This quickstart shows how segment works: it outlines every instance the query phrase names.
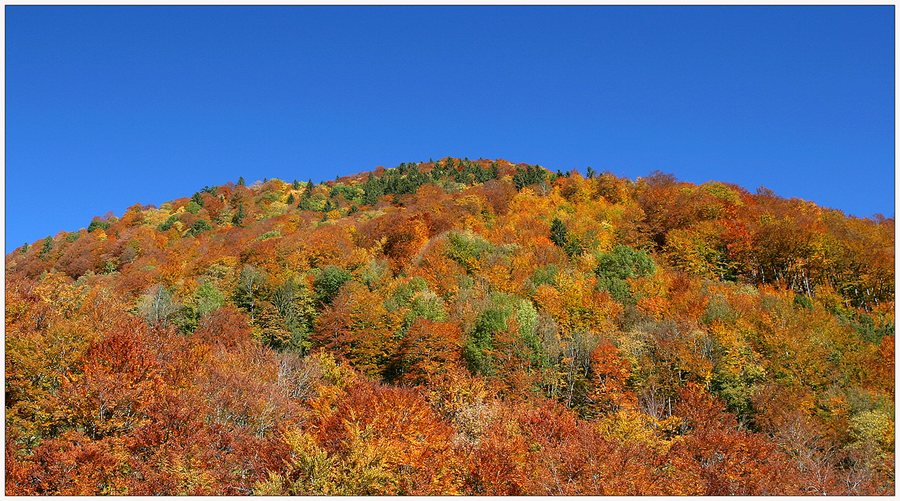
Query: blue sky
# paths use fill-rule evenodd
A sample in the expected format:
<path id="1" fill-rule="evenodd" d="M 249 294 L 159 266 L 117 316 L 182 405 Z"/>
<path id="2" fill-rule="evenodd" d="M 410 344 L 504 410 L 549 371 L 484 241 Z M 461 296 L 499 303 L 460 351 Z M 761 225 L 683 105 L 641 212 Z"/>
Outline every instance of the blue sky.
<path id="1" fill-rule="evenodd" d="M 85 228 L 94 215 L 122 212 L 135 203 L 156 204 L 239 178 L 328 179 L 373 168 L 446 156 L 500 158 L 565 170 L 589 166 L 633 178 L 660 169 L 688 181 L 723 180 L 754 189 L 763 184 L 782 196 L 803 198 L 856 215 L 894 214 L 894 7 L 14 7 L 6 7 L 6 251 L 63 230 Z"/>

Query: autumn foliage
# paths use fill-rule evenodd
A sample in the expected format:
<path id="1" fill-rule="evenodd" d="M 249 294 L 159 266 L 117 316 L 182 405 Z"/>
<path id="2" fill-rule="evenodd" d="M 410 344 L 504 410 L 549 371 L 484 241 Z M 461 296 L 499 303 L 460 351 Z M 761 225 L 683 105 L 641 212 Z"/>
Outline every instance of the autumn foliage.
<path id="1" fill-rule="evenodd" d="M 633 181 L 608 174 L 553 173 L 539 166 L 449 158 L 434 162 L 410 163 L 322 183 L 273 181 L 219 185 L 157 207 L 133 206 L 121 217 L 96 218 L 79 232 L 61 233 L 15 250 L 6 257 L 6 494 L 11 495 L 407 495 L 817 495 L 894 493 L 894 220 L 854 218 L 812 203 L 716 182 L 696 186 L 659 173 Z"/>

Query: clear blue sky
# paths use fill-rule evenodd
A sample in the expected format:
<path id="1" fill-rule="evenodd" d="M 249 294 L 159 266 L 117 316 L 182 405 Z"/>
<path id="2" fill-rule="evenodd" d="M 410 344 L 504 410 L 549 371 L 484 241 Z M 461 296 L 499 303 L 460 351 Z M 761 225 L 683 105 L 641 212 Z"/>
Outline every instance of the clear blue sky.
<path id="1" fill-rule="evenodd" d="M 659 169 L 696 183 L 714 179 L 737 183 L 752 190 L 763 184 L 782 196 L 800 197 L 856 215 L 894 214 L 894 7 L 237 7 L 13 7 L 6 7 L 6 210 L 6 252 L 26 242 L 87 226 L 93 215 L 120 214 L 133 203 L 156 204 L 239 178 L 328 179 L 372 168 L 447 156 L 499 158 L 560 169 L 592 167 L 635 178 Z"/>

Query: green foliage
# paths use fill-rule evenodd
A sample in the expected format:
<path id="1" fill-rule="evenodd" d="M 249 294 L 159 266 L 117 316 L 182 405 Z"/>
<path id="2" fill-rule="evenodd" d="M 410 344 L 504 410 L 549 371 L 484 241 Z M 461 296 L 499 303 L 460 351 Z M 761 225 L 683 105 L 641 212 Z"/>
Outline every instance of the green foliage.
<path id="1" fill-rule="evenodd" d="M 758 363 L 759 357 L 748 347 L 743 347 L 735 351 L 727 353 L 719 363 L 715 366 L 710 384 L 711 391 L 720 397 L 726 404 L 729 410 L 745 422 L 750 422 L 753 413 L 752 398 L 759 384 L 766 380 L 766 369 Z"/>
<path id="2" fill-rule="evenodd" d="M 245 216 L 245 210 L 243 204 L 238 204 L 237 210 L 232 219 L 232 223 L 236 226 L 242 227 Z"/>
<path id="3" fill-rule="evenodd" d="M 598 278 L 598 288 L 608 291 L 616 300 L 622 303 L 631 303 L 633 299 L 630 285 L 626 281 L 627 279 L 648 276 L 654 273 L 656 268 L 655 264 L 647 253 L 622 245 L 617 245 L 609 253 L 603 253 L 598 256 L 598 264 L 595 270 Z"/>
<path id="4" fill-rule="evenodd" d="M 295 202 L 295 198 L 293 193 L 290 193 L 287 198 L 285 202 L 289 205 L 293 205 Z"/>
<path id="5" fill-rule="evenodd" d="M 192 197 L 191 201 L 199 207 L 203 207 L 204 206 L 204 202 L 200 192 L 196 192 Z"/>
<path id="6" fill-rule="evenodd" d="M 214 311 L 220 308 L 225 302 L 225 297 L 211 281 L 203 280 L 195 292 L 189 303 L 183 305 L 173 304 L 174 312 L 166 317 L 177 327 L 179 332 L 183 334 L 190 334 L 195 330 L 200 320 Z"/>
<path id="7" fill-rule="evenodd" d="M 359 276 L 360 281 L 364 284 L 371 290 L 373 290 L 379 286 L 390 277 L 390 269 L 388 263 L 385 261 L 371 260 L 362 269 Z"/>
<path id="8" fill-rule="evenodd" d="M 807 296 L 803 294 L 795 294 L 793 302 L 795 306 L 802 308 L 809 309 L 813 309 L 813 304 L 811 299 Z"/>
<path id="9" fill-rule="evenodd" d="M 849 309 L 839 305 L 833 305 L 829 309 L 843 324 L 852 328 L 864 341 L 875 344 L 880 343 L 882 338 L 886 336 L 892 336 L 896 333 L 893 319 L 879 318 L 869 314 L 853 309 Z"/>
<path id="10" fill-rule="evenodd" d="M 547 177 L 547 171 L 540 167 L 530 165 L 524 168 L 520 167 L 517 168 L 513 177 L 513 181 L 516 189 L 520 191 L 525 187 L 534 184 L 543 183 Z"/>
<path id="11" fill-rule="evenodd" d="M 197 289 L 194 295 L 194 301 L 196 305 L 196 310 L 199 317 L 205 316 L 223 306 L 225 301 L 225 297 L 219 289 L 212 282 L 204 280 Z"/>
<path id="12" fill-rule="evenodd" d="M 103 274 L 109 274 L 118 271 L 118 264 L 116 259 L 109 259 L 104 262 L 102 270 Z"/>
<path id="13" fill-rule="evenodd" d="M 571 257 L 584 253 L 584 246 L 578 238 L 570 234 L 567 228 L 563 222 L 555 217 L 551 225 L 550 239 L 556 246 L 563 248 L 567 255 Z"/>
<path id="14" fill-rule="evenodd" d="M 274 238 L 278 238 L 282 237 L 280 231 L 276 230 L 272 230 L 263 234 L 258 237 L 257 238 L 258 241 L 262 241 Z"/>
<path id="15" fill-rule="evenodd" d="M 495 247 L 489 242 L 477 235 L 470 233 L 450 232 L 448 236 L 449 245 L 447 251 L 447 257 L 455 261 L 464 267 L 468 273 L 472 273 L 480 260 L 489 253 L 494 251 Z"/>
<path id="16" fill-rule="evenodd" d="M 178 215 L 171 215 L 162 223 L 158 226 L 158 230 L 162 232 L 168 231 L 174 224 L 174 223 L 178 221 Z"/>
<path id="17" fill-rule="evenodd" d="M 362 185 L 363 192 L 361 200 L 364 205 L 374 205 L 382 195 L 402 195 L 414 193 L 423 185 L 431 182 L 432 177 L 420 171 L 417 164 L 405 163 L 394 169 L 386 169 L 382 175 L 377 177 L 371 174 Z"/>
<path id="18" fill-rule="evenodd" d="M 406 310 L 402 325 L 401 333 L 405 333 L 417 318 L 422 318 L 432 321 L 444 321 L 447 317 L 445 306 L 443 300 L 428 288 L 427 282 L 420 277 L 414 277 L 409 281 L 399 285 L 391 296 L 385 302 L 386 311 Z"/>
<path id="19" fill-rule="evenodd" d="M 110 223 L 108 221 L 104 221 L 95 219 L 94 221 L 93 219 L 86 230 L 90 233 L 98 229 L 106 230 L 110 227 Z"/>
<path id="20" fill-rule="evenodd" d="M 472 162 L 467 159 L 460 161 L 458 168 L 454 168 L 453 173 L 453 179 L 457 182 L 466 185 L 470 185 L 476 183 L 483 183 L 489 180 L 497 178 L 499 172 L 495 163 L 486 169 L 476 162 Z"/>
<path id="21" fill-rule="evenodd" d="M 469 370 L 478 375 L 492 375 L 495 370 L 492 354 L 494 334 L 507 328 L 506 322 L 508 314 L 502 310 L 494 309 L 488 309 L 480 314 L 477 319 L 473 330 L 469 336 L 464 347 L 463 355 L 468 365 Z"/>
<path id="22" fill-rule="evenodd" d="M 709 182 L 700 186 L 702 190 L 716 198 L 731 204 L 740 204 L 741 202 L 740 194 L 734 189 L 720 182 Z"/>
<path id="23" fill-rule="evenodd" d="M 342 198 L 352 204 L 357 204 L 362 202 L 365 193 L 363 189 L 357 186 L 353 186 L 342 184 L 338 184 L 331 187 L 329 195 L 330 198 Z"/>
<path id="24" fill-rule="evenodd" d="M 515 315 L 516 321 L 519 327 L 519 332 L 523 346 L 526 352 L 521 355 L 530 360 L 531 364 L 536 367 L 541 367 L 545 365 L 545 351 L 541 339 L 538 334 L 539 314 L 533 303 L 528 300 L 520 300 L 515 310 Z"/>
<path id="25" fill-rule="evenodd" d="M 554 218 L 551 225 L 550 240 L 559 247 L 565 247 L 568 243 L 568 230 L 564 223 L 559 218 Z"/>
<path id="26" fill-rule="evenodd" d="M 203 205 L 199 204 L 193 200 L 191 200 L 186 207 L 186 211 L 192 214 L 196 214 L 201 210 L 202 206 Z"/>
<path id="27" fill-rule="evenodd" d="M 539 363 L 543 351 L 540 339 L 537 334 L 538 313 L 532 302 L 512 295 L 497 293 L 490 296 L 491 305 L 479 314 L 464 346 L 463 355 L 468 367 L 473 374 L 488 376 L 493 375 L 498 371 L 497 350 L 502 350 L 505 356 L 519 357 L 533 364 Z M 502 347 L 496 345 L 496 335 L 510 328 L 509 319 L 514 319 L 517 326 L 517 337 L 505 341 L 506 345 Z"/>
<path id="28" fill-rule="evenodd" d="M 201 219 L 192 224 L 186 234 L 188 236 L 195 236 L 203 232 L 211 230 L 212 226 L 205 220 Z"/>
<path id="29" fill-rule="evenodd" d="M 317 304 L 324 305 L 330 304 L 337 295 L 342 286 L 352 278 L 350 273 L 336 266 L 330 265 L 320 271 L 313 282 Z"/>
<path id="30" fill-rule="evenodd" d="M 363 185 L 364 193 L 362 201 L 363 205 L 374 205 L 384 193 L 384 189 L 381 183 L 377 182 L 377 179 L 371 172 Z"/>
<path id="31" fill-rule="evenodd" d="M 240 176 L 237 182 L 237 185 L 240 186 L 245 186 L 246 184 L 245 180 L 243 176 Z"/>
<path id="32" fill-rule="evenodd" d="M 298 206 L 302 210 L 321 211 L 325 206 L 325 200 L 319 195 L 312 196 L 311 191 L 306 191 L 301 197 Z"/>
<path id="33" fill-rule="evenodd" d="M 48 237 L 43 240 L 43 245 L 40 252 L 40 257 L 45 257 L 53 249 L 54 243 L 52 237 Z"/>
<path id="34" fill-rule="evenodd" d="M 547 285 L 556 286 L 556 278 L 559 272 L 557 265 L 551 263 L 551 264 L 541 267 L 536 268 L 529 280 L 531 289 L 533 290 L 542 285 Z"/>

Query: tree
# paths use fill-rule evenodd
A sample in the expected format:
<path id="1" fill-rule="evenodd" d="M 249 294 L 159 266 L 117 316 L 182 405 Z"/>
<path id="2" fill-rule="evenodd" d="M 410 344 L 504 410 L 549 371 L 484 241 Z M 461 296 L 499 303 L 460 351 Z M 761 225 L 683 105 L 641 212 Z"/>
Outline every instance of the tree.
<path id="1" fill-rule="evenodd" d="M 191 226 L 186 234 L 188 236 L 196 236 L 201 233 L 212 229 L 212 226 L 205 220 L 200 219 L 194 222 Z"/>
<path id="2" fill-rule="evenodd" d="M 318 304 L 323 305 L 329 305 L 343 285 L 351 279 L 351 275 L 344 270 L 333 265 L 329 265 L 322 269 L 314 280 L 313 284 Z"/>
<path id="3" fill-rule="evenodd" d="M 521 191 L 525 186 L 544 182 L 547 176 L 547 171 L 541 167 L 529 165 L 524 168 L 518 167 L 513 177 L 513 181 L 517 190 Z"/>
<path id="4" fill-rule="evenodd" d="M 624 303 L 632 300 L 631 288 L 626 279 L 648 276 L 654 272 L 656 267 L 652 259 L 643 251 L 639 251 L 623 245 L 618 245 L 610 252 L 601 254 L 598 259 L 598 264 L 595 271 L 598 277 L 598 287 L 609 292 L 618 301 Z"/>
<path id="5" fill-rule="evenodd" d="M 42 249 L 41 247 L 40 256 L 45 257 L 53 248 L 54 243 L 52 237 L 48 237 L 44 239 Z"/>
<path id="6" fill-rule="evenodd" d="M 556 245 L 565 248 L 569 241 L 567 228 L 564 223 L 557 218 L 554 218 L 551 225 L 550 240 Z"/>
<path id="7" fill-rule="evenodd" d="M 449 322 L 437 322 L 423 318 L 417 318 L 401 342 L 395 371 L 403 382 L 414 384 L 427 384 L 436 378 L 448 373 L 461 364 L 461 351 L 463 343 L 463 334 L 457 325 Z"/>
<path id="8" fill-rule="evenodd" d="M 174 299 L 166 287 L 162 285 L 155 285 L 139 300 L 138 309 L 144 318 L 151 327 L 166 327 L 169 323 L 170 319 L 179 310 L 180 306 Z"/>
<path id="9" fill-rule="evenodd" d="M 98 229 L 106 230 L 110 228 L 110 224 L 108 221 L 104 221 L 98 219 L 92 220 L 87 229 L 87 231 L 90 233 Z"/>
<path id="10" fill-rule="evenodd" d="M 243 204 L 238 204 L 237 210 L 232 219 L 232 223 L 236 226 L 242 226 L 245 216 L 245 212 Z"/>

